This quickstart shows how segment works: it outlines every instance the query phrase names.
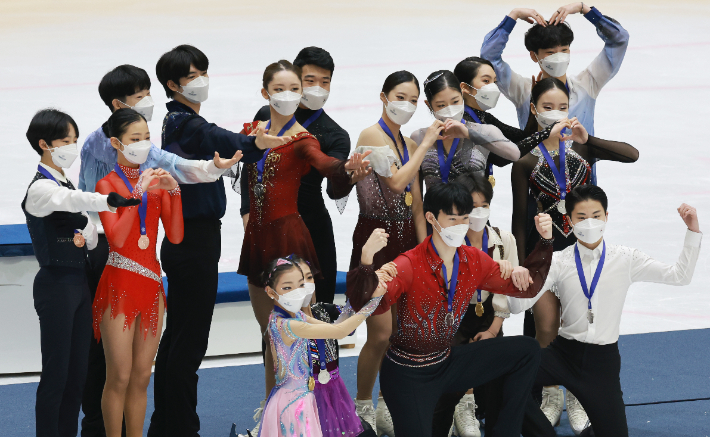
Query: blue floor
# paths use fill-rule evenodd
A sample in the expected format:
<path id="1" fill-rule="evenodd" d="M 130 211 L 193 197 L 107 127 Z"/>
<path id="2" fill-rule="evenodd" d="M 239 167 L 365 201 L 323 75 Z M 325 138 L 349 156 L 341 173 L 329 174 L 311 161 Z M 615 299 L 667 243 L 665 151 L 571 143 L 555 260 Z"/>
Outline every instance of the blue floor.
<path id="1" fill-rule="evenodd" d="M 620 343 L 622 362 L 622 386 L 627 407 L 626 411 L 631 436 L 645 437 L 666 436 L 710 436 L 710 404 L 708 400 L 645 405 L 633 405 L 703 398 L 710 398 L 710 329 L 621 336 Z M 201 436 L 209 437 L 227 436 L 232 422 L 236 422 L 241 431 L 253 425 L 252 412 L 263 398 L 263 365 L 245 366 L 200 370 L 198 411 L 202 426 Z M 8 437 L 34 436 L 34 395 L 37 383 L 0 386 L 0 436 Z M 351 393 L 355 393 L 357 358 L 341 359 L 341 375 Z M 564 416 L 561 425 L 557 430 L 559 436 L 573 436 Z M 148 395 L 148 419 L 152 410 L 152 383 Z"/>

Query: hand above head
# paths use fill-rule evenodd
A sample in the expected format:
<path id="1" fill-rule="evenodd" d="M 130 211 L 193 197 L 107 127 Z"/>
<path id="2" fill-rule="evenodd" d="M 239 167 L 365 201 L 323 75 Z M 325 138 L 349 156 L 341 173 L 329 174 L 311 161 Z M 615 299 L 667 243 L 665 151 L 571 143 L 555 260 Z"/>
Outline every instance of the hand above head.
<path id="1" fill-rule="evenodd" d="M 445 128 L 445 124 L 439 120 L 435 120 L 430 127 L 427 128 L 425 135 L 422 141 L 421 145 L 427 148 L 431 147 L 438 140 L 443 140 L 447 138 L 442 136 L 441 133 Z"/>
<path id="2" fill-rule="evenodd" d="M 153 176 L 157 177 L 157 183 L 151 183 L 147 189 L 148 191 L 153 190 L 161 189 L 169 191 L 175 189 L 178 185 L 177 181 L 173 177 L 171 174 L 163 169 L 159 168 L 159 169 L 154 170 Z"/>
<path id="3" fill-rule="evenodd" d="M 290 137 L 279 137 L 266 134 L 268 131 L 259 126 L 255 130 L 251 132 L 249 136 L 255 136 L 256 138 L 255 143 L 258 148 L 262 150 L 274 148 L 287 143 L 290 139 Z"/>
<path id="4" fill-rule="evenodd" d="M 238 150 L 231 159 L 220 158 L 219 153 L 216 151 L 213 159 L 214 165 L 218 168 L 222 169 L 226 169 L 230 168 L 242 159 L 243 155 L 242 151 Z"/>
<path id="5" fill-rule="evenodd" d="M 534 75 L 530 78 L 532 78 L 532 81 L 531 88 L 534 88 L 536 84 L 542 80 L 542 75 L 543 75 L 542 71 L 540 72 L 539 72 L 537 76 Z"/>
<path id="6" fill-rule="evenodd" d="M 698 233 L 700 232 L 699 227 L 699 223 L 696 208 L 693 207 L 684 203 L 677 209 L 681 217 L 690 231 Z"/>
<path id="7" fill-rule="evenodd" d="M 141 199 L 130 198 L 126 198 L 122 196 L 115 192 L 109 192 L 107 200 L 107 204 L 111 207 L 115 208 L 122 207 L 127 207 L 136 206 L 141 203 Z"/>
<path id="8" fill-rule="evenodd" d="M 535 216 L 535 221 L 536 229 L 543 239 L 549 240 L 552 239 L 552 220 L 549 214 L 542 213 Z"/>
<path id="9" fill-rule="evenodd" d="M 508 16 L 515 20 L 521 19 L 531 24 L 539 24 L 542 26 L 547 26 L 547 23 L 537 11 L 533 9 L 527 8 L 516 8 L 509 13 Z"/>
<path id="10" fill-rule="evenodd" d="M 389 235 L 382 228 L 376 228 L 373 232 L 365 244 L 362 249 L 361 263 L 365 265 L 371 265 L 373 262 L 374 255 L 387 245 Z"/>
<path id="11" fill-rule="evenodd" d="M 589 135 L 584 126 L 578 120 L 575 116 L 572 119 L 568 120 L 569 127 L 572 131 L 570 135 L 561 137 L 563 141 L 571 140 L 577 143 L 582 144 L 586 144 L 588 140 Z"/>
<path id="12" fill-rule="evenodd" d="M 469 134 L 468 129 L 464 124 L 457 120 L 449 119 L 444 123 L 445 129 L 443 133 L 445 134 L 444 139 L 452 138 L 469 138 Z"/>
<path id="13" fill-rule="evenodd" d="M 590 8 L 582 2 L 574 2 L 562 7 L 558 8 L 552 15 L 549 21 L 549 25 L 556 25 L 560 24 L 564 22 L 568 15 L 579 13 L 584 13 L 588 12 Z"/>
<path id="14" fill-rule="evenodd" d="M 511 261 L 505 260 L 499 260 L 501 261 L 496 261 L 499 265 L 499 266 L 501 273 L 501 278 L 505 280 L 511 277 L 513 269 L 512 263 L 509 262 Z"/>
<path id="15" fill-rule="evenodd" d="M 522 291 L 526 291 L 530 284 L 533 284 L 533 280 L 530 276 L 529 270 L 527 268 L 519 266 L 514 268 L 511 277 L 511 279 L 515 287 Z"/>

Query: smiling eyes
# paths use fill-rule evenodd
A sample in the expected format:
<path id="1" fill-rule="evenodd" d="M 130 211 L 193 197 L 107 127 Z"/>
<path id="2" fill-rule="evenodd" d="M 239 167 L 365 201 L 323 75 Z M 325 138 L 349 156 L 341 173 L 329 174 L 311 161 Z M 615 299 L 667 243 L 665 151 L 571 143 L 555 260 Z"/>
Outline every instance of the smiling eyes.
<path id="1" fill-rule="evenodd" d="M 450 104 L 446 105 L 448 104 L 442 102 L 438 103 L 435 107 L 437 109 L 442 109 L 450 105 L 457 105 L 461 104 L 461 98 L 459 97 L 457 97 L 453 99 Z"/>

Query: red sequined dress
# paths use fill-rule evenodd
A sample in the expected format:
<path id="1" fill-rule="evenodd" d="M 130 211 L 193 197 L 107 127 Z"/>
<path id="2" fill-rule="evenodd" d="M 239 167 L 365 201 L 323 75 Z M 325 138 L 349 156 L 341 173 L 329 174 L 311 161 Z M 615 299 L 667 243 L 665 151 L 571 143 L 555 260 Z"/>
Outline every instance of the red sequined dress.
<path id="1" fill-rule="evenodd" d="M 140 227 L 139 206 L 118 209 L 117 213 L 99 213 L 109 245 L 109 254 L 107 263 L 100 280 L 93 305 L 93 323 L 94 333 L 97 340 L 101 339 L 100 324 L 106 310 L 110 305 L 111 309 L 110 317 L 114 318 L 121 314 L 125 315 L 124 330 L 131 326 L 136 317 L 140 315 L 140 328 L 145 338 L 149 330 L 156 336 L 159 317 L 159 299 L 165 297 L 161 276 L 161 268 L 156 253 L 159 219 L 162 221 L 167 238 L 174 244 L 181 242 L 183 237 L 182 201 L 179 186 L 170 191 L 159 189 L 147 191 L 146 235 L 149 239 L 149 245 L 145 250 L 139 249 Z M 120 166 L 134 188 L 131 193 L 121 178 L 114 170 L 96 184 L 96 191 L 102 194 L 116 192 L 122 196 L 141 199 L 142 193 L 138 169 Z"/>
<path id="2" fill-rule="evenodd" d="M 265 161 L 262 180 L 265 190 L 263 196 L 257 196 L 254 191 L 254 187 L 257 183 L 257 163 L 247 164 L 246 169 L 250 193 L 250 214 L 245 233 L 239 265 L 237 273 L 248 277 L 250 283 L 259 287 L 263 286 L 260 279 L 261 274 L 267 263 L 278 257 L 283 257 L 295 253 L 309 262 L 314 275 L 321 278 L 319 265 L 309 230 L 304 223 L 298 211 L 297 204 L 298 194 L 301 178 L 310 172 L 311 168 L 315 168 L 332 182 L 335 198 L 345 197 L 352 188 L 350 178 L 345 169 L 345 161 L 330 157 L 321 152 L 319 142 L 309 133 L 303 132 L 292 136 L 290 142 L 270 150 Z M 258 126 L 258 122 L 245 124 L 242 133 L 249 134 Z"/>

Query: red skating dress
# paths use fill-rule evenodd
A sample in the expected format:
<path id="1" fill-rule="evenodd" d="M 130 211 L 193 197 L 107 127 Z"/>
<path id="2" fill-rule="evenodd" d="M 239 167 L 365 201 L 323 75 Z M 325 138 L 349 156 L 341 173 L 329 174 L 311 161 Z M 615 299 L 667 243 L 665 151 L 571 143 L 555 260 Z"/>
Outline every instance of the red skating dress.
<path id="1" fill-rule="evenodd" d="M 99 283 L 93 305 L 93 323 L 94 333 L 97 340 L 101 339 L 100 324 L 107 308 L 111 306 L 111 319 L 120 314 L 125 314 L 124 330 L 130 327 L 137 316 L 141 316 L 141 329 L 145 338 L 149 330 L 156 336 L 159 317 L 159 300 L 162 296 L 165 303 L 165 295 L 161 278 L 161 268 L 156 255 L 156 246 L 158 230 L 158 220 L 162 220 L 167 238 L 174 244 L 181 243 L 183 236 L 182 204 L 179 187 L 169 192 L 161 189 L 148 191 L 147 195 L 148 201 L 145 224 L 149 245 L 144 251 L 138 247 L 140 232 L 139 206 L 118 209 L 117 213 L 99 213 L 110 248 L 108 260 Z M 125 197 L 141 198 L 143 194 L 140 185 L 138 169 L 120 166 L 134 188 L 131 193 L 121 178 L 114 170 L 96 184 L 96 191 L 102 194 L 115 192 Z"/>
<path id="2" fill-rule="evenodd" d="M 324 176 L 330 178 L 336 199 L 346 196 L 352 188 L 350 178 L 345 169 L 345 161 L 330 157 L 321 152 L 319 142 L 309 133 L 303 132 L 293 136 L 290 142 L 270 150 L 265 161 L 262 180 L 265 190 L 263 196 L 257 196 L 254 191 L 254 187 L 257 183 L 257 163 L 246 165 L 246 173 L 243 177 L 248 177 L 250 196 L 250 215 L 246 229 L 237 273 L 246 276 L 251 284 L 259 287 L 263 286 L 260 276 L 267 263 L 278 257 L 283 257 L 295 253 L 309 262 L 314 275 L 321 277 L 319 265 L 309 230 L 304 223 L 298 211 L 297 200 L 301 179 L 314 167 Z M 249 134 L 258 126 L 258 122 L 245 124 L 242 133 Z"/>

